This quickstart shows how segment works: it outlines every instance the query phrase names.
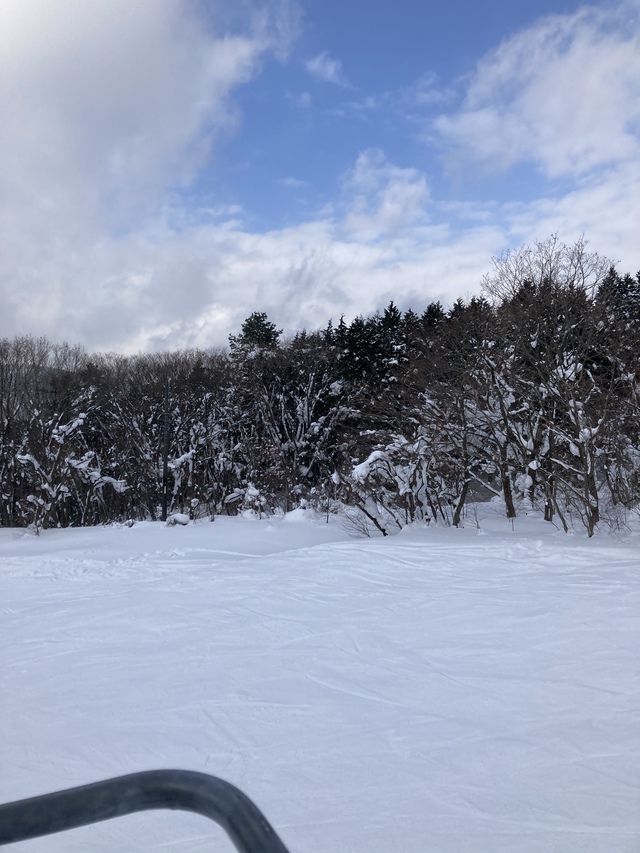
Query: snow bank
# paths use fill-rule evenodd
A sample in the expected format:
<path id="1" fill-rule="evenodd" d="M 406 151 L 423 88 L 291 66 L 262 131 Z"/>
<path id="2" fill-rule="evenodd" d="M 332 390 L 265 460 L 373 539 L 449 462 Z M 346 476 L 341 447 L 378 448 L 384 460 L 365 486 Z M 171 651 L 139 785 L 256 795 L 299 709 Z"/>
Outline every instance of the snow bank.
<path id="1" fill-rule="evenodd" d="M 518 519 L 515 530 L 486 521 L 481 530 L 407 529 L 392 539 L 353 540 L 336 524 L 294 523 L 287 522 L 222 519 L 172 529 L 161 525 L 48 531 L 37 537 L 0 529 L 0 581 L 2 588 L 0 716 L 0 800 L 6 801 L 142 769 L 177 767 L 217 774 L 246 790 L 270 818 L 293 853 L 424 853 L 472 850 L 476 853 L 636 853 L 640 839 L 640 682 L 640 591 L 636 537 L 626 541 L 553 535 L 550 525 Z M 194 815 L 149 813 L 22 844 L 25 853 L 232 851 L 219 829 Z"/>

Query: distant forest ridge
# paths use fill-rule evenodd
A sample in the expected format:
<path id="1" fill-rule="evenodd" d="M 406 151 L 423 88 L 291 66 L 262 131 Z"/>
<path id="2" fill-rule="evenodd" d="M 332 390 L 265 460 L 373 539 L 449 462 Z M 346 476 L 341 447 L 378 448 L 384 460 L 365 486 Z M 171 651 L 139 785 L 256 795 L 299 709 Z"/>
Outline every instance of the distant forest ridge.
<path id="1" fill-rule="evenodd" d="M 194 350 L 130 356 L 86 353 L 82 348 L 26 336 L 0 340 L 0 525 L 45 528 L 158 518 L 162 502 L 166 388 L 168 379 L 168 505 L 195 518 L 252 511 L 263 515 L 303 506 L 346 515 L 357 531 L 387 535 L 415 521 L 460 525 L 469 502 L 495 497 L 509 519 L 534 508 L 565 531 L 582 524 L 590 536 L 603 527 L 619 526 L 640 509 L 640 275 L 622 274 L 581 241 L 569 247 L 553 237 L 495 258 L 479 297 L 458 301 L 447 311 L 436 301 L 420 313 L 399 310 L 392 301 L 383 312 L 286 338 L 264 312 L 253 312 L 229 340 L 229 350 Z"/>

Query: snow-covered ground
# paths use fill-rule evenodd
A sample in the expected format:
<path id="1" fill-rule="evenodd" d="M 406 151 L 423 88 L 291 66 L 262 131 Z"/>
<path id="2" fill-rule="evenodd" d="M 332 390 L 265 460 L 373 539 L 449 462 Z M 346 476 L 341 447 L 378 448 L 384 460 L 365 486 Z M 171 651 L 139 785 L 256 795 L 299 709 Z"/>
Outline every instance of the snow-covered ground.
<path id="1" fill-rule="evenodd" d="M 267 815 L 293 853 L 613 853 L 640 851 L 640 536 L 567 536 L 535 519 L 517 519 L 514 530 L 496 515 L 462 529 L 410 529 L 393 538 L 352 539 L 339 523 L 328 525 L 299 513 L 275 522 L 226 519 L 174 527 L 156 524 L 43 532 L 39 537 L 13 530 L 0 530 L 0 802 L 8 801 L 138 770 L 175 767 L 217 774 L 244 789 Z M 16 845 L 24 853 L 127 853 L 232 851 L 220 828 L 195 815 L 154 811 Z"/>

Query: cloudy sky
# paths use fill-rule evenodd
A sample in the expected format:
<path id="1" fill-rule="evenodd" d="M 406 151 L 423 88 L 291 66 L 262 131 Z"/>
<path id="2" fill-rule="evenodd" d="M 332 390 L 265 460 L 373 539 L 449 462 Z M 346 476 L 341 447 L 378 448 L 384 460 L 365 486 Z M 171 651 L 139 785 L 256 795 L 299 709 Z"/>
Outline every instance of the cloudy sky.
<path id="1" fill-rule="evenodd" d="M 0 337 L 31 333 L 104 351 L 131 352 L 223 344 L 253 310 L 265 311 L 286 332 L 374 311 L 391 301 L 418 310 L 437 298 L 446 305 L 477 292 L 494 255 L 554 233 L 569 244 L 584 234 L 591 249 L 616 261 L 621 272 L 640 270 L 640 0 L 583 4 L 569 0 L 484 0 L 159 0 L 1 0 L 0 15 Z"/>

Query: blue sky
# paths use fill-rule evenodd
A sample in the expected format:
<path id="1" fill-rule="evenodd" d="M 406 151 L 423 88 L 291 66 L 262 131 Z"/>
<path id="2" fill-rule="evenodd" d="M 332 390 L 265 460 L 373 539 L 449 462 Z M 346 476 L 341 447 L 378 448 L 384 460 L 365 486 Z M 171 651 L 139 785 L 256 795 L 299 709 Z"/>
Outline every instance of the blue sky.
<path id="1" fill-rule="evenodd" d="M 614 260 L 622 272 L 640 269 L 640 0 L 585 4 L 547 0 L 525 4 L 455 0 L 441 4 L 404 0 L 234 0 L 5 0 L 0 9 L 0 108 L 6 117 L 0 143 L 0 335 L 42 334 L 98 350 L 133 351 L 223 345 L 250 312 L 261 309 L 288 332 L 379 309 L 391 301 L 418 310 L 436 298 L 447 304 L 477 292 L 494 255 L 553 234 L 570 244 L 584 234 L 591 249 Z"/>
<path id="2" fill-rule="evenodd" d="M 259 228 L 282 227 L 339 197 L 340 180 L 364 149 L 380 148 L 397 166 L 422 169 L 441 198 L 470 199 L 521 198 L 538 192 L 533 175 L 511 173 L 506 187 L 495 174 L 480 176 L 471 170 L 460 176 L 446 162 L 446 152 L 435 139 L 429 144 L 430 124 L 440 113 L 454 110 L 464 96 L 465 82 L 479 58 L 504 38 L 533 23 L 544 13 L 572 13 L 581 6 L 578 2 L 537 2 L 531 6 L 506 2 L 478 3 L 460 0 L 443 4 L 405 0 L 400 2 L 357 0 L 348 3 L 331 1 L 302 3 L 301 31 L 284 66 L 273 59 L 267 61 L 259 77 L 237 94 L 243 114 L 243 131 L 230 141 L 208 172 L 213 192 L 222 191 L 249 210 Z"/>

